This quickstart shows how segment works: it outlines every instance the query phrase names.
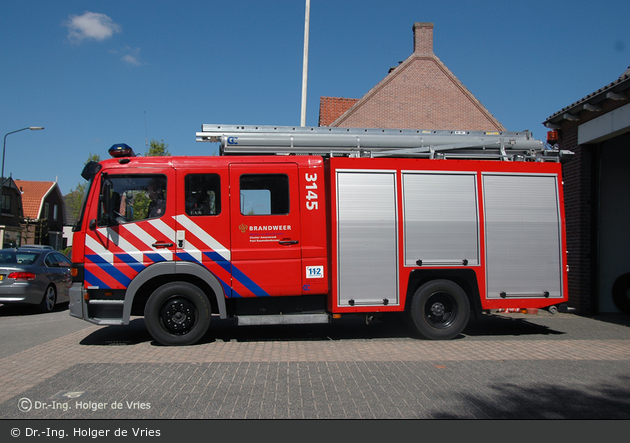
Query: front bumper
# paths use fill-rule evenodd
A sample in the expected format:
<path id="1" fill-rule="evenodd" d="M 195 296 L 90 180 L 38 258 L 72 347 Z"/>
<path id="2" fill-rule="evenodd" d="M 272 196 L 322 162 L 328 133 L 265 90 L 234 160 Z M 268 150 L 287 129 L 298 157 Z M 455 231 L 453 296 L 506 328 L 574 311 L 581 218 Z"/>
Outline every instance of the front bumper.
<path id="1" fill-rule="evenodd" d="M 71 316 L 82 319 L 85 319 L 83 313 L 83 302 L 84 292 L 82 284 L 74 283 L 69 290 L 69 312 Z"/>

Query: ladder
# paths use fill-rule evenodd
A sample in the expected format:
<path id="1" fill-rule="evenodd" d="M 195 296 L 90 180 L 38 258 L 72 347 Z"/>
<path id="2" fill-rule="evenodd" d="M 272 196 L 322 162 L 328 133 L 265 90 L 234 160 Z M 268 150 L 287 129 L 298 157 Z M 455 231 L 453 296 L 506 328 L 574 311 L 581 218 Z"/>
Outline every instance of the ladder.
<path id="1" fill-rule="evenodd" d="M 572 152 L 550 148 L 544 145 L 542 141 L 534 139 L 531 132 L 431 130 L 317 127 L 203 124 L 201 132 L 196 132 L 196 141 L 201 142 L 214 142 L 220 144 L 219 155 L 320 155 L 326 157 L 340 156 L 355 157 L 416 157 L 436 159 L 456 158 L 463 159 L 495 159 L 507 161 L 564 161 L 572 157 Z"/>

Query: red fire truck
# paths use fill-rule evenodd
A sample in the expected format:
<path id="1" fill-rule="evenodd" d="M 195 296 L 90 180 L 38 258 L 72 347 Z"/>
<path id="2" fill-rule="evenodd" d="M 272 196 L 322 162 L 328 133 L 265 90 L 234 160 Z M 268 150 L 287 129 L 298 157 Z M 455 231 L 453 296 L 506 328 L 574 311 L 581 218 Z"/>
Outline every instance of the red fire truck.
<path id="1" fill-rule="evenodd" d="M 398 312 L 406 316 L 413 328 L 426 339 L 450 339 L 460 335 L 471 317 L 492 309 L 556 307 L 568 300 L 561 162 L 571 153 L 548 148 L 526 132 L 429 131 L 414 130 L 204 125 L 196 140 L 220 143 L 218 156 L 140 157 L 125 143 L 110 147 L 111 159 L 87 164 L 82 174 L 89 183 L 80 217 L 74 228 L 70 315 L 101 325 L 125 325 L 132 316 L 142 316 L 154 340 L 166 345 L 190 345 L 206 335 L 212 316 L 233 319 L 239 325 L 328 323 L 345 314 L 375 315 Z"/>

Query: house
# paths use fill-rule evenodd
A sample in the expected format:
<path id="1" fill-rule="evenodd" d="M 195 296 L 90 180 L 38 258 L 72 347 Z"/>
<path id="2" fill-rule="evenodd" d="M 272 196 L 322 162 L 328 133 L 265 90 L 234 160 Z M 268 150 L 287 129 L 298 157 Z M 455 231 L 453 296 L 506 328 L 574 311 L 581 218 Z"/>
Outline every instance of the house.
<path id="1" fill-rule="evenodd" d="M 21 193 L 14 180 L 10 177 L 1 179 L 2 183 L 2 192 L 0 218 L 0 236 L 3 248 L 8 248 L 20 245 L 22 229 L 21 224 L 23 217 L 23 213 Z"/>
<path id="2" fill-rule="evenodd" d="M 413 24 L 413 53 L 396 67 L 390 69 L 388 75 L 360 99 L 320 97 L 320 126 L 367 128 L 391 128 L 412 129 L 505 131 L 504 126 L 482 105 L 433 52 L 433 23 L 418 23 Z"/>
<path id="3" fill-rule="evenodd" d="M 611 313 L 630 313 L 630 262 L 626 256 L 630 248 L 630 231 L 627 224 L 630 219 L 630 93 L 630 67 L 619 78 L 548 117 L 543 124 L 552 130 L 550 139 L 562 149 L 575 152 L 574 158 L 563 166 L 567 242 L 569 273 L 569 303 L 584 314 Z"/>
<path id="4" fill-rule="evenodd" d="M 15 180 L 16 185 L 22 194 L 22 203 L 24 216 L 22 238 L 21 244 L 36 244 L 49 245 L 58 250 L 63 248 L 64 204 L 61 192 L 56 182 L 50 182 Z"/>

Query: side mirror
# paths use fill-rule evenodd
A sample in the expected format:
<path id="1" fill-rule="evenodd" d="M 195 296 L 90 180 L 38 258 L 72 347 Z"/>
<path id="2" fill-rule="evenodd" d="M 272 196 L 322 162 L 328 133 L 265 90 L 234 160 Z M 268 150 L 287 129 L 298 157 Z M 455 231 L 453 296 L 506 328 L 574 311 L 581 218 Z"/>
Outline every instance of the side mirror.
<path id="1" fill-rule="evenodd" d="M 94 176 L 101 169 L 101 165 L 99 163 L 92 161 L 90 161 L 84 168 L 81 174 L 81 175 L 85 180 L 90 181 Z"/>

